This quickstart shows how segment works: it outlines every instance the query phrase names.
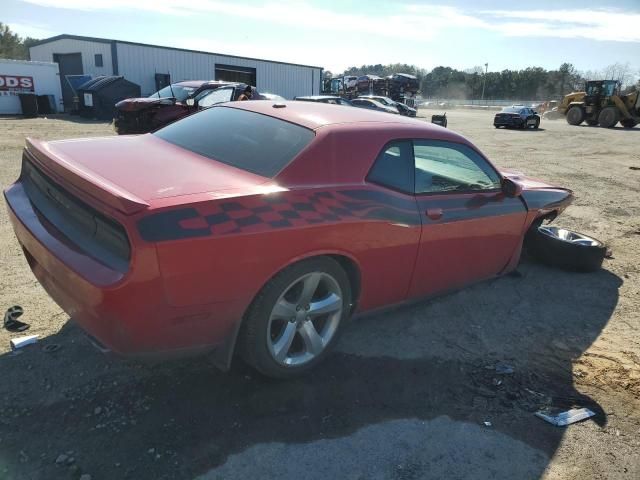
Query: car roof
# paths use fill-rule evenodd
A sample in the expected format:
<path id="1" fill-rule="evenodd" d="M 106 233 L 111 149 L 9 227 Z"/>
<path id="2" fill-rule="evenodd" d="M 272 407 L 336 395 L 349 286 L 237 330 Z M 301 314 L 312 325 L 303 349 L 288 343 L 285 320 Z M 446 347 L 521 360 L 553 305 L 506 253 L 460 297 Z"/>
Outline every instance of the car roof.
<path id="1" fill-rule="evenodd" d="M 253 100 L 255 101 L 225 103 L 222 107 L 241 109 L 267 115 L 314 130 L 320 128 L 340 124 L 392 124 L 436 129 L 441 127 L 436 127 L 427 122 L 407 117 L 361 108 L 354 108 L 346 106 L 312 102 L 298 102 L 294 101 L 282 102 L 275 102 L 267 100 Z"/>
<path id="2" fill-rule="evenodd" d="M 294 97 L 297 99 L 312 100 L 333 99 L 339 99 L 343 97 L 328 95 L 316 95 L 314 96 L 300 96 Z"/>
<path id="3" fill-rule="evenodd" d="M 380 95 L 361 95 L 356 98 L 368 99 L 369 100 L 385 99 L 392 100 L 388 97 L 387 97 Z"/>

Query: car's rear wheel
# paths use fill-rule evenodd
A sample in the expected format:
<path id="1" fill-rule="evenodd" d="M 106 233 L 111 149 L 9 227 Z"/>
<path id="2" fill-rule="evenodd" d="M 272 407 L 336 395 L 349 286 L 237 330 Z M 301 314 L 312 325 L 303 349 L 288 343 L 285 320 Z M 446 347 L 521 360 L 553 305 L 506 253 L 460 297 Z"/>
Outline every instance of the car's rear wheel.
<path id="1" fill-rule="evenodd" d="M 526 249 L 538 260 L 548 265 L 574 271 L 589 272 L 595 271 L 601 268 L 606 252 L 606 247 L 601 241 L 573 231 L 553 226 L 539 226 L 533 228 L 526 237 Z"/>
<path id="2" fill-rule="evenodd" d="M 319 257 L 303 261 L 285 269 L 269 281 L 255 299 L 247 313 L 241 334 L 241 354 L 246 362 L 265 375 L 277 378 L 287 378 L 295 376 L 313 367 L 324 358 L 334 343 L 341 326 L 349 314 L 351 302 L 351 288 L 347 275 L 337 262 L 327 257 Z"/>

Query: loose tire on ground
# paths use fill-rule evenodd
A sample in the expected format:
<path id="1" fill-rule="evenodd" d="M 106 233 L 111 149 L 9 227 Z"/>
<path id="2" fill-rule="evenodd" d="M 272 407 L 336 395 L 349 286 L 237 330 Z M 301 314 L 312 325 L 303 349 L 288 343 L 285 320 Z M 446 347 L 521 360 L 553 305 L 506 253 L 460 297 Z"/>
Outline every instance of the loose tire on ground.
<path id="1" fill-rule="evenodd" d="M 639 123 L 634 120 L 625 118 L 625 119 L 620 120 L 621 125 L 625 128 L 632 128 L 634 127 Z"/>
<path id="2" fill-rule="evenodd" d="M 605 107 L 600 113 L 598 117 L 598 122 L 602 128 L 611 128 L 615 126 L 618 122 L 620 118 L 619 112 L 616 107 Z"/>
<path id="3" fill-rule="evenodd" d="M 572 106 L 568 111 L 566 117 L 568 123 L 572 125 L 580 125 L 584 120 L 585 114 L 583 109 L 579 106 Z"/>
<path id="4" fill-rule="evenodd" d="M 557 227 L 545 226 L 533 226 L 527 235 L 525 245 L 530 254 L 539 261 L 545 264 L 567 270 L 583 272 L 592 272 L 601 268 L 606 252 L 606 246 L 598 240 L 581 234 Z"/>
<path id="5" fill-rule="evenodd" d="M 322 360 L 334 345 L 342 326 L 348 317 L 351 304 L 351 287 L 347 274 L 336 261 L 328 257 L 322 256 L 302 261 L 283 270 L 275 276 L 266 284 L 253 301 L 245 316 L 238 341 L 239 351 L 245 362 L 266 376 L 277 378 L 289 378 L 294 377 L 312 368 Z M 322 338 L 321 348 L 308 349 L 309 336 L 305 318 L 305 305 L 320 305 L 325 294 L 328 300 L 332 294 L 341 298 L 341 305 L 323 320 L 322 316 L 313 317 L 314 332 Z M 307 281 L 315 276 L 320 276 L 315 296 L 299 309 L 294 308 L 302 301 Z M 287 329 L 294 332 L 283 355 L 277 356 L 282 340 L 286 339 Z M 328 332 L 328 326 L 333 333 L 325 339 L 323 332 Z M 284 307 L 288 309 L 280 319 L 280 310 Z M 330 287 L 322 287 L 325 281 Z M 337 328 L 333 323 L 337 319 Z M 296 357 L 300 363 L 294 363 Z M 317 355 L 311 351 L 316 349 Z"/>

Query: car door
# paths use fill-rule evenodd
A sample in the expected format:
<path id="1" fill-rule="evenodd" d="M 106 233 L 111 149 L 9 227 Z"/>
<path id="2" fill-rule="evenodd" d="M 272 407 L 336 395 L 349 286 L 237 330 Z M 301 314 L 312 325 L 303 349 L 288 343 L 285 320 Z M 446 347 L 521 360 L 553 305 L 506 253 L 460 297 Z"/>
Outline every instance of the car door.
<path id="1" fill-rule="evenodd" d="M 415 170 L 415 194 L 422 221 L 422 234 L 409 296 L 416 297 L 434 294 L 497 275 L 502 271 L 519 248 L 526 215 L 525 205 L 520 198 L 507 197 L 501 190 L 501 177 L 489 163 L 476 151 L 468 146 L 451 142 L 431 140 L 413 140 Z"/>
<path id="2" fill-rule="evenodd" d="M 360 260 L 366 282 L 363 284 L 362 301 L 369 309 L 405 301 L 409 289 L 418 251 L 422 228 L 420 217 L 414 194 L 414 173 L 413 148 L 411 140 L 391 141 L 382 148 L 366 178 L 367 186 L 365 190 L 355 192 L 357 198 L 369 202 L 358 208 L 363 216 L 369 217 L 372 221 L 359 227 L 359 231 L 366 239 L 369 247 L 362 252 Z"/>

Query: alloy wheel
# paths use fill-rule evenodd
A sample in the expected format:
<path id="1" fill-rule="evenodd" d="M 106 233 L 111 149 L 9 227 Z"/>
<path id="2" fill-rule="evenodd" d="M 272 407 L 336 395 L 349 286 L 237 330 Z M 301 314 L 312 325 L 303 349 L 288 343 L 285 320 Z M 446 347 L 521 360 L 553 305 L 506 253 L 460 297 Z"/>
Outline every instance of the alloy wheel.
<path id="1" fill-rule="evenodd" d="M 277 300 L 270 314 L 267 331 L 267 343 L 270 353 L 275 361 L 282 366 L 298 366 L 308 363 L 322 353 L 336 332 L 343 314 L 343 294 L 337 280 L 325 272 L 312 272 L 302 276 L 288 286 Z"/>

